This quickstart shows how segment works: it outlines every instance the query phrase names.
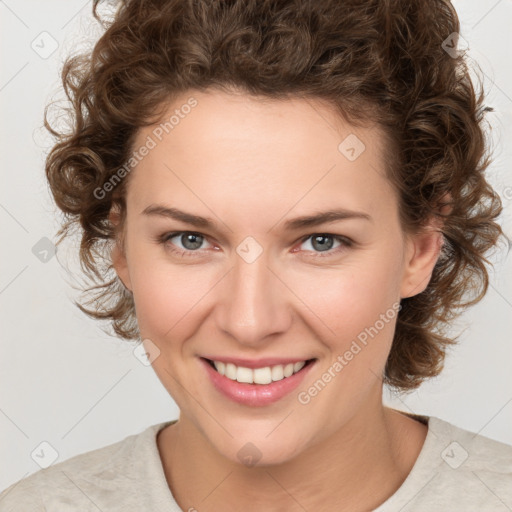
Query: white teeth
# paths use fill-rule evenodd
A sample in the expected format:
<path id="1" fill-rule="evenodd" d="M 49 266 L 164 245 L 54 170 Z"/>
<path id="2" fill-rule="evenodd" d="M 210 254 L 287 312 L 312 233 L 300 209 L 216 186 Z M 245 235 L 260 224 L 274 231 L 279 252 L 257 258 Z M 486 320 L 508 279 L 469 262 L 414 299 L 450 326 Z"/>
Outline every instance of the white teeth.
<path id="1" fill-rule="evenodd" d="M 302 362 L 298 362 L 294 364 L 294 369 L 293 367 L 294 373 L 295 373 L 299 371 L 305 364 L 305 363 L 303 360 Z"/>
<path id="2" fill-rule="evenodd" d="M 290 363 L 285 366 L 284 367 L 284 377 L 288 377 L 292 375 L 293 373 L 294 368 L 294 364 L 292 363 Z"/>
<path id="3" fill-rule="evenodd" d="M 243 367 L 238 367 L 231 363 L 224 363 L 220 361 L 213 361 L 215 367 L 218 372 L 230 379 L 241 383 L 268 384 L 274 381 L 278 381 L 291 376 L 301 370 L 305 366 L 306 361 L 294 363 L 290 363 L 286 365 L 278 365 L 271 367 L 266 367 L 254 369 Z"/>
<path id="4" fill-rule="evenodd" d="M 241 383 L 250 383 L 252 384 L 254 379 L 253 376 L 253 372 L 251 369 L 243 367 L 237 367 L 237 369 L 236 380 Z"/>
<path id="5" fill-rule="evenodd" d="M 277 366 L 272 367 L 271 373 L 271 377 L 272 381 L 275 381 L 282 380 L 284 377 L 283 365 L 279 365 Z"/>
<path id="6" fill-rule="evenodd" d="M 218 372 L 222 375 L 226 374 L 225 373 L 225 363 L 217 361 L 215 361 L 214 364 Z"/>
<path id="7" fill-rule="evenodd" d="M 225 371 L 224 375 L 232 380 L 236 380 L 237 378 L 237 368 L 234 364 L 230 363 L 226 363 Z"/>
<path id="8" fill-rule="evenodd" d="M 268 384 L 272 382 L 271 368 L 269 367 L 263 367 L 265 368 L 261 368 L 255 369 L 253 370 L 254 376 L 254 382 L 258 384 Z"/>

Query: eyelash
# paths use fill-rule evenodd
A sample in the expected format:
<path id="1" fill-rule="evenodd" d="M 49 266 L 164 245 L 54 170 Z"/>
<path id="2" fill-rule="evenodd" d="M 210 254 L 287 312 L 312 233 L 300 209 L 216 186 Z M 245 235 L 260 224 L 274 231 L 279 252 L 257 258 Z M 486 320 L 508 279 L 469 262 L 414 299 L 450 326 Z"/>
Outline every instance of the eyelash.
<path id="1" fill-rule="evenodd" d="M 320 252 L 316 253 L 314 257 L 324 258 L 339 254 L 341 252 L 351 247 L 355 244 L 352 240 L 346 237 L 327 233 L 312 233 L 300 239 L 301 244 L 309 239 L 319 235 L 332 238 L 342 243 L 342 246 L 332 250 L 325 251 L 325 255 Z M 177 231 L 179 232 L 164 233 L 156 238 L 157 243 L 164 245 L 168 244 L 169 240 L 179 235 L 188 234 L 199 236 L 206 240 L 208 240 L 206 236 L 200 233 L 191 231 Z M 182 250 L 170 248 L 170 252 L 181 257 L 198 257 L 199 250 Z M 315 251 L 306 251 L 310 253 Z"/>

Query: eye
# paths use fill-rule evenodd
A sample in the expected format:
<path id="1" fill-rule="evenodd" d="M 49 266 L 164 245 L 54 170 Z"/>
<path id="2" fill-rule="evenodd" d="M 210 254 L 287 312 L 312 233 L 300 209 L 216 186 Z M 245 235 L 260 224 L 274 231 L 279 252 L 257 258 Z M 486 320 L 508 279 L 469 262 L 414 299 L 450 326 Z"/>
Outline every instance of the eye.
<path id="1" fill-rule="evenodd" d="M 314 233 L 302 239 L 302 245 L 307 241 L 313 249 L 313 257 L 328 257 L 340 253 L 353 245 L 353 241 L 346 237 L 327 233 Z M 338 247 L 331 251 L 335 240 L 339 243 Z"/>
<path id="2" fill-rule="evenodd" d="M 175 253 L 181 256 L 190 256 L 194 257 L 198 255 L 193 253 L 200 253 L 200 249 L 205 240 L 205 237 L 199 233 L 184 231 L 180 232 L 167 233 L 157 238 L 158 242 L 166 246 L 171 253 Z M 182 247 L 175 248 L 177 243 L 181 243 Z M 172 239 L 176 239 L 176 242 L 171 242 Z"/>
<path id="3" fill-rule="evenodd" d="M 182 257 L 194 257 L 201 256 L 202 251 L 201 247 L 206 240 L 205 236 L 199 233 L 187 231 L 181 231 L 179 232 L 166 233 L 156 238 L 157 242 L 163 245 L 172 253 Z M 308 242 L 312 249 L 307 249 L 301 252 L 309 252 L 314 253 L 306 257 L 327 257 L 339 254 L 354 244 L 352 240 L 343 236 L 326 233 L 315 233 L 302 238 L 301 244 Z M 333 250 L 333 244 L 338 241 L 338 246 Z M 176 241 L 171 241 L 176 238 Z"/>

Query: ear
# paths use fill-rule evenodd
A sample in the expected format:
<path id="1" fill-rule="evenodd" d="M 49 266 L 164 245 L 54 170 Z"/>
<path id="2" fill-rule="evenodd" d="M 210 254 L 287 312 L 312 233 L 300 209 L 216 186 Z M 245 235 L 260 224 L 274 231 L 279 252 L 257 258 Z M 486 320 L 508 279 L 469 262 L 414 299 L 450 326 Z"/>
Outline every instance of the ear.
<path id="1" fill-rule="evenodd" d="M 111 260 L 114 268 L 119 278 L 125 287 L 131 292 L 132 292 L 131 282 L 128 267 L 124 245 L 124 237 L 120 234 L 116 239 L 114 245 L 111 250 Z M 118 226 L 120 222 L 120 215 L 118 210 L 114 207 L 110 210 L 109 220 L 114 226 Z"/>
<path id="2" fill-rule="evenodd" d="M 405 266 L 401 285 L 400 298 L 405 298 L 414 296 L 424 291 L 427 287 L 429 283 L 436 263 L 439 257 L 444 241 L 442 231 L 442 225 L 443 221 L 437 217 L 433 217 L 423 230 L 416 234 L 412 235 L 406 235 Z M 439 206 L 439 211 L 442 215 L 446 215 L 450 213 L 452 209 L 449 204 L 451 197 L 449 194 L 445 194 Z"/>

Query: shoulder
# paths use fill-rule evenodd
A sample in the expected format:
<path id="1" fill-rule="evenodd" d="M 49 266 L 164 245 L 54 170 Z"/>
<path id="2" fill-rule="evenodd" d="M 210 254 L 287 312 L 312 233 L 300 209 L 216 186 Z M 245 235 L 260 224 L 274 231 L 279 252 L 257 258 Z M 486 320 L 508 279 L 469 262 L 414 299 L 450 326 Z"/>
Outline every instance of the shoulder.
<path id="1" fill-rule="evenodd" d="M 158 430 L 169 423 L 167 422 L 147 427 L 143 432 L 129 436 L 120 441 L 73 457 L 40 470 L 11 485 L 0 494 L 0 512 L 23 511 L 31 512 L 61 510 L 78 511 L 85 512 L 91 510 L 116 510 L 122 493 L 126 498 L 126 502 L 133 503 L 134 496 L 130 502 L 130 495 L 137 492 L 133 483 L 138 481 L 136 473 L 140 470 L 140 466 L 152 462 L 142 460 L 146 454 L 151 453 L 151 446 Z"/>
<path id="2" fill-rule="evenodd" d="M 430 422 L 433 433 L 438 436 L 437 443 L 432 444 L 438 448 L 442 448 L 441 457 L 446 466 L 453 470 L 460 469 L 465 472 L 486 472 L 501 475 L 505 478 L 512 479 L 512 446 L 507 444 L 467 430 L 435 417 L 431 417 Z"/>
<path id="3" fill-rule="evenodd" d="M 443 499 L 443 503 L 449 503 L 456 510 L 475 510 L 498 511 L 512 509 L 512 446 L 489 438 L 478 433 L 472 432 L 436 418 L 431 418 L 434 433 L 438 434 L 439 442 L 432 445 L 441 453 L 436 454 L 440 459 L 437 473 L 433 477 L 432 495 L 437 494 Z"/>
<path id="4" fill-rule="evenodd" d="M 504 511 L 512 508 L 512 446 L 465 429 L 435 417 L 430 417 L 429 422 L 430 435 L 427 439 L 422 461 L 416 474 L 424 487 L 418 496 L 416 505 L 419 511 L 424 504 L 437 504 L 455 511 Z"/>
<path id="5" fill-rule="evenodd" d="M 399 489 L 384 503 L 373 512 L 394 512 L 398 510 L 405 512 L 430 512 L 434 510 L 449 510 L 453 512 L 498 512 L 512 510 L 512 446 L 467 430 L 433 416 L 415 416 L 428 422 L 428 433 L 419 455 L 411 471 Z"/>

